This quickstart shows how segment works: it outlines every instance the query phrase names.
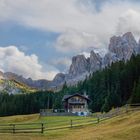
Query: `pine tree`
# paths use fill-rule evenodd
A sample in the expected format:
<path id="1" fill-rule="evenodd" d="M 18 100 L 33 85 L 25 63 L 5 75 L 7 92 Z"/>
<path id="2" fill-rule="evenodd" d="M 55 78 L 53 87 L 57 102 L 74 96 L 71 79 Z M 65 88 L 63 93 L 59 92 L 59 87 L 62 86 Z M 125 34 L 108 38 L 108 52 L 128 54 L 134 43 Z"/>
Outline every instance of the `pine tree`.
<path id="1" fill-rule="evenodd" d="M 140 103 L 140 78 L 138 84 L 135 83 L 134 85 L 133 92 L 131 99 L 131 103 Z"/>

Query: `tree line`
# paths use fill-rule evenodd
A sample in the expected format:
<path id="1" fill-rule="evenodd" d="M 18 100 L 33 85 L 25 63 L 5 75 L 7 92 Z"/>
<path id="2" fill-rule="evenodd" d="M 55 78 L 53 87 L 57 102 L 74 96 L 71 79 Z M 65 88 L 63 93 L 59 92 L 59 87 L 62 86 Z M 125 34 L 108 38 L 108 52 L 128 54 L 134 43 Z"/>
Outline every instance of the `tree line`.
<path id="1" fill-rule="evenodd" d="M 92 74 L 83 81 L 81 81 L 75 86 L 69 86 L 65 83 L 63 86 L 62 90 L 58 92 L 46 91 L 38 91 L 34 93 L 20 94 L 13 95 L 13 94 L 4 93 L 0 93 L 0 116 L 12 115 L 23 114 L 27 114 L 38 113 L 40 109 L 46 108 L 55 109 L 61 109 L 63 108 L 62 99 L 64 95 L 69 94 L 79 93 L 84 94 L 82 93 L 86 92 L 91 100 L 90 106 L 89 106 L 92 111 L 94 112 L 98 111 L 105 112 L 109 111 L 112 108 L 119 107 L 126 104 L 127 103 L 140 103 L 140 55 L 135 56 L 134 54 L 128 62 L 121 61 L 113 63 L 109 66 L 99 71 L 97 71 Z"/>

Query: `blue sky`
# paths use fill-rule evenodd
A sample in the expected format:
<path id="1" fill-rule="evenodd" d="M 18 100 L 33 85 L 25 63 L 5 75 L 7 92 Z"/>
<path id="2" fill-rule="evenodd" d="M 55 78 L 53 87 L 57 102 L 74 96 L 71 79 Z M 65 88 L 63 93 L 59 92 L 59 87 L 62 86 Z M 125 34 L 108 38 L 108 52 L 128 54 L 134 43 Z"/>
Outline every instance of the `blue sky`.
<path id="1" fill-rule="evenodd" d="M 6 46 L 13 45 L 18 46 L 21 51 L 25 51 L 27 54 L 31 54 L 34 53 L 40 56 L 42 60 L 43 59 L 47 59 L 46 60 L 52 57 L 52 53 L 56 53 L 56 52 L 52 47 L 53 43 L 59 35 L 59 33 L 52 32 L 46 31 L 46 32 L 38 30 L 39 29 L 30 28 L 18 25 L 19 24 L 13 23 L 7 23 L 5 22 L 0 24 L 0 37 L 1 41 L 0 42 L 0 46 Z M 47 53 L 46 57 L 45 55 L 47 51 L 51 53 Z"/>
<path id="2" fill-rule="evenodd" d="M 89 57 L 89 51 L 94 50 L 102 54 L 106 52 L 108 47 L 109 39 L 112 35 L 119 35 L 129 31 L 131 31 L 137 39 L 140 37 L 140 1 L 138 0 L 70 0 L 29 0 L 14 0 L 14 4 L 12 0 L 1 0 L 0 3 L 0 61 L 0 70 L 4 72 L 9 71 L 14 72 L 27 78 L 30 77 L 34 79 L 41 79 L 43 78 L 51 80 L 58 72 L 67 72 L 70 65 L 72 56 L 79 54 L 84 54 Z"/>

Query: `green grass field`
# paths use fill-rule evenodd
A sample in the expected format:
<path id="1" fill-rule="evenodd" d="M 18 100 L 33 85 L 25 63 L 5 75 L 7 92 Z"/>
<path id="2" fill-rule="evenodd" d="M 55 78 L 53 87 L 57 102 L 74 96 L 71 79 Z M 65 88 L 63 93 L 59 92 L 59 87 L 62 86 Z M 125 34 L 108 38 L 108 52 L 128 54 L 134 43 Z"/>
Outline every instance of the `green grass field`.
<path id="1" fill-rule="evenodd" d="M 30 128 L 36 129 L 33 131 L 41 132 L 41 127 L 43 122 L 44 132 L 45 133 L 53 129 L 61 129 L 79 126 L 84 125 L 90 124 L 94 122 L 95 123 L 97 123 L 97 118 L 89 117 L 70 116 L 62 116 L 44 117 L 39 117 L 39 115 L 37 114 L 35 115 L 27 115 L 6 117 L 1 117 L 0 120 L 0 124 L 6 124 L 6 125 L 6 126 L 0 126 L 0 129 L 11 129 L 13 128 L 13 125 L 10 124 L 15 124 L 15 128 L 17 132 L 18 130 L 16 129 L 26 129 L 26 130 L 27 131 L 31 131 L 27 129 L 32 129 Z M 11 131 L 9 130 L 9 132 L 12 132 L 12 129 Z M 7 124 L 9 124 L 8 127 Z"/>
<path id="2" fill-rule="evenodd" d="M 34 134 L 0 134 L 0 140 L 139 140 L 140 138 L 140 111 L 134 111 L 136 112 L 132 112 L 109 119 L 98 124 L 93 124 L 77 127 L 59 130 L 47 131 L 46 133 L 42 134 L 38 133 Z M 83 119 L 90 119 L 92 118 L 78 117 L 44 117 L 40 118 L 38 114 L 34 114 L 36 115 L 23 115 L 7 117 L 0 117 L 0 124 L 3 123 L 28 123 L 37 122 L 35 123 L 43 122 L 47 122 L 49 126 L 53 124 L 58 125 L 63 125 L 63 121 L 69 122 L 69 120 L 74 119 L 72 120 Z"/>

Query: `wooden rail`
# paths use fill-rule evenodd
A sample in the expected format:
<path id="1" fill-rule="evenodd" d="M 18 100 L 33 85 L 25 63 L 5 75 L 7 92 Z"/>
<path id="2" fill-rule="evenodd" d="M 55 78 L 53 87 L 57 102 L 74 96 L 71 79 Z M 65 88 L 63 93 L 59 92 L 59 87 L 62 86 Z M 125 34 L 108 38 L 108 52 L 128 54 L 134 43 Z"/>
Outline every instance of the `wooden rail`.
<path id="1" fill-rule="evenodd" d="M 43 133 L 44 131 L 44 124 L 42 123 L 30 123 L 26 124 L 28 123 L 22 124 L 18 124 L 14 123 L 16 124 L 0 124 L 0 133 Z"/>

